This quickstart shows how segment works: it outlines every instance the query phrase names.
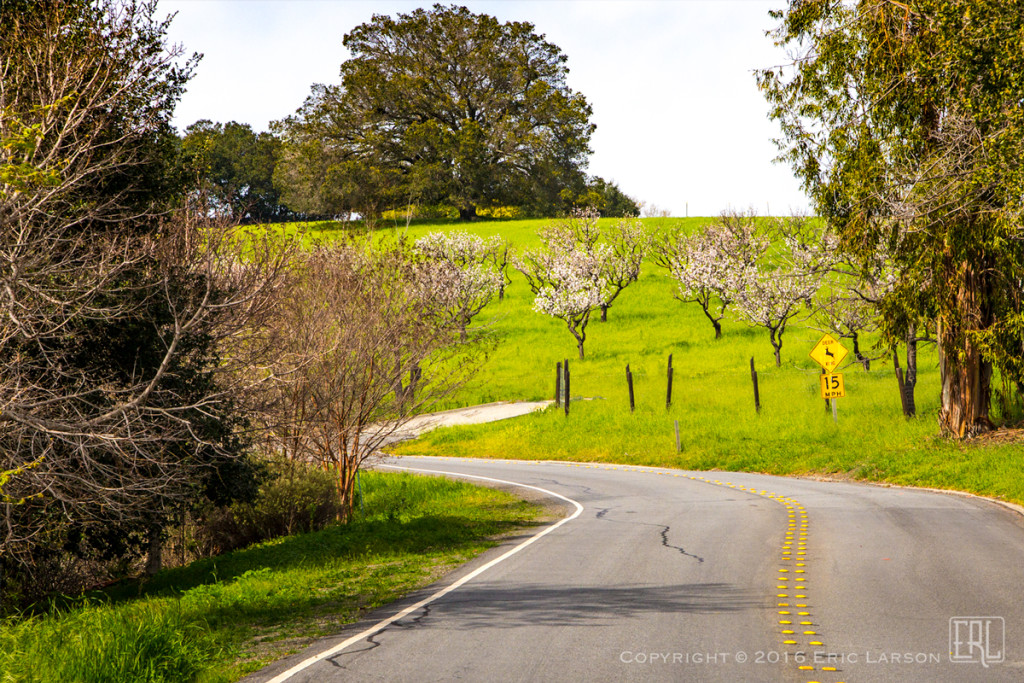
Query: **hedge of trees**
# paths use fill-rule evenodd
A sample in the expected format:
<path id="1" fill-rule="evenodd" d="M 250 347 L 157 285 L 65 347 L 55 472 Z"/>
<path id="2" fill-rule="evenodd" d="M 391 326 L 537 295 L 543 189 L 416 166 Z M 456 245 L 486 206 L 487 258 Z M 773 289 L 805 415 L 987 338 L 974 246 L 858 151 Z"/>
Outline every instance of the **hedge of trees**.
<path id="1" fill-rule="evenodd" d="M 6 2 L 0 4 L 0 300 L 0 602 L 54 589 L 73 590 L 141 563 L 149 573 L 159 570 L 167 532 L 216 508 L 251 503 L 267 475 L 267 458 L 317 464 L 334 479 L 339 521 L 351 511 L 353 472 L 413 413 L 455 388 L 480 361 L 488 340 L 469 326 L 462 294 L 431 287 L 437 277 L 408 243 L 378 247 L 356 241 L 299 249 L 298 241 L 240 229 L 236 222 L 260 217 L 261 189 L 223 183 L 197 187 L 180 171 L 181 144 L 170 124 L 172 110 L 196 64 L 166 44 L 167 21 L 155 18 L 156 4 L 142 0 L 71 0 L 62 3 Z M 251 139 L 244 129 L 203 126 L 191 130 L 196 160 L 217 160 L 217 135 Z M 225 206 L 232 221 L 217 218 Z"/>

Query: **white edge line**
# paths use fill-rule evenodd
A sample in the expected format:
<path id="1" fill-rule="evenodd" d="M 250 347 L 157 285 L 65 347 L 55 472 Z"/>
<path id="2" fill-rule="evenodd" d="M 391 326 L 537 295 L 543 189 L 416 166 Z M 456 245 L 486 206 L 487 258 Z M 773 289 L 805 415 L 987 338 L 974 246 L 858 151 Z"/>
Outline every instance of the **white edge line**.
<path id="1" fill-rule="evenodd" d="M 307 668 L 342 651 L 352 645 L 381 631 L 390 625 L 455 590 L 492 567 L 507 559 L 556 529 L 579 516 L 585 508 L 576 501 L 555 492 L 535 486 L 493 478 L 453 472 L 378 464 L 376 467 L 384 467 L 414 472 L 420 472 L 486 481 L 503 484 L 534 490 L 561 499 L 575 506 L 576 510 L 573 514 L 544 529 L 453 583 L 394 615 L 379 622 L 333 647 L 303 661 L 284 672 L 271 679 L 266 683 L 282 683 Z"/>

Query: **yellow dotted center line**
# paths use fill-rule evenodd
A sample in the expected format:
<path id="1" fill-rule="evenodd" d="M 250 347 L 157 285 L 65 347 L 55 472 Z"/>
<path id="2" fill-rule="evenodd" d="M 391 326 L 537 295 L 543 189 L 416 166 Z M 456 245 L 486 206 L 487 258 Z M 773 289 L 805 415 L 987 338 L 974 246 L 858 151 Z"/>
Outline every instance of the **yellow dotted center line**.
<path id="1" fill-rule="evenodd" d="M 685 477 L 692 480 L 739 490 L 771 499 L 784 505 L 787 509 L 788 524 L 781 550 L 780 562 L 789 562 L 800 569 L 779 568 L 777 589 L 788 591 L 792 589 L 800 592 L 775 594 L 779 598 L 807 600 L 806 590 L 808 581 L 806 576 L 793 577 L 793 584 L 785 583 L 791 579 L 786 574 L 806 574 L 807 541 L 809 524 L 805 508 L 796 499 L 779 495 L 769 491 L 696 475 L 673 473 L 672 477 Z M 650 473 L 663 475 L 667 472 L 644 469 L 610 466 L 590 465 L 579 463 L 565 463 L 566 466 L 622 471 Z M 793 606 L 802 610 L 795 614 L 801 617 L 812 617 L 808 603 L 777 602 L 778 607 L 783 608 Z M 806 641 L 809 646 L 823 646 L 819 633 L 805 628 L 800 635 L 814 637 Z M 785 637 L 781 642 L 785 645 L 799 645 L 795 631 L 787 628 L 780 631 Z M 799 621 L 800 626 L 813 626 L 812 620 L 808 618 Z M 824 666 L 819 669 L 824 672 L 836 672 L 836 667 Z M 810 665 L 798 665 L 799 670 L 813 671 L 814 667 Z M 785 626 L 792 625 L 792 620 L 780 619 L 779 624 Z M 779 610 L 779 615 L 790 616 L 791 612 L 787 610 Z"/>
<path id="2" fill-rule="evenodd" d="M 819 633 L 809 627 L 814 625 L 808 602 L 789 603 L 788 599 L 806 600 L 808 596 L 805 592 L 808 583 L 806 561 L 808 530 L 809 526 L 806 510 L 796 499 L 779 495 L 769 491 L 706 478 L 693 475 L 685 475 L 693 480 L 722 485 L 771 499 L 784 505 L 787 509 L 787 526 L 781 550 L 780 563 L 793 563 L 788 566 L 784 564 L 778 568 L 777 589 L 786 591 L 793 590 L 798 592 L 781 592 L 776 594 L 778 598 L 786 598 L 788 601 L 776 602 L 779 608 L 797 607 L 796 616 L 805 618 L 799 620 L 800 633 L 789 627 L 794 625 L 793 620 L 788 618 L 778 619 L 778 625 L 786 627 L 780 630 L 783 637 L 782 644 L 786 646 L 797 646 L 802 643 L 796 639 L 799 635 L 807 638 L 806 644 L 810 646 L 823 646 Z M 779 609 L 778 614 L 783 617 L 793 616 L 793 610 Z M 800 671 L 813 671 L 814 667 L 810 665 L 798 665 Z M 836 667 L 821 667 L 821 671 L 836 671 Z"/>

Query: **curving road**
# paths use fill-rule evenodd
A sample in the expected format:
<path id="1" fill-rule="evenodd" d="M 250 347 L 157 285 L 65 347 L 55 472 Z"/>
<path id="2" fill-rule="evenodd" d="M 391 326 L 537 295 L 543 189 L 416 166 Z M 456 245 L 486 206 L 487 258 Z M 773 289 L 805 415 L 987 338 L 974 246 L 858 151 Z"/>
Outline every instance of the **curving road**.
<path id="1" fill-rule="evenodd" d="M 929 492 L 738 473 L 702 473 L 611 465 L 405 457 L 387 459 L 386 465 L 485 477 L 534 486 L 564 498 L 521 489 L 564 506 L 567 517 L 510 555 L 529 535 L 510 540 L 425 590 L 245 680 L 255 681 L 798 681 L 1024 681 L 1024 516 L 984 500 Z M 411 611 L 372 633 L 368 630 L 405 609 Z"/>

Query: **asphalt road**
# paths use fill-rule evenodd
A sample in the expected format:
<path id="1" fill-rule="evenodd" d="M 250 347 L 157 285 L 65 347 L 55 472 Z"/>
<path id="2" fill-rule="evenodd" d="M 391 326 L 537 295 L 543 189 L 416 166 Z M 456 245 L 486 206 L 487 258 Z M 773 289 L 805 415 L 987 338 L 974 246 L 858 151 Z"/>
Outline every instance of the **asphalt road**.
<path id="1" fill-rule="evenodd" d="M 1024 681 L 1024 517 L 984 500 L 929 492 L 738 473 L 699 473 L 624 466 L 404 457 L 385 461 L 402 467 L 490 477 L 542 488 L 570 500 L 553 499 L 571 518 L 500 561 L 493 563 L 537 531 L 533 530 L 489 552 L 433 586 L 247 679 L 256 681 L 821 681 Z M 411 606 L 411 612 L 371 634 L 365 630 Z"/>

